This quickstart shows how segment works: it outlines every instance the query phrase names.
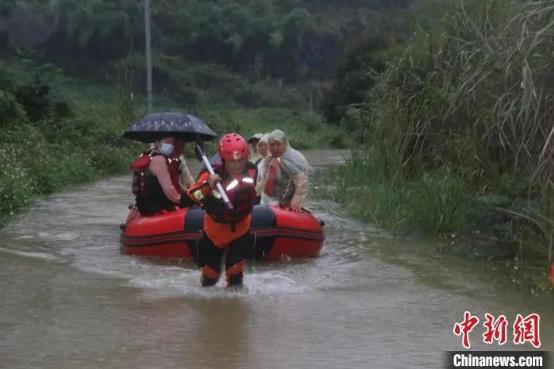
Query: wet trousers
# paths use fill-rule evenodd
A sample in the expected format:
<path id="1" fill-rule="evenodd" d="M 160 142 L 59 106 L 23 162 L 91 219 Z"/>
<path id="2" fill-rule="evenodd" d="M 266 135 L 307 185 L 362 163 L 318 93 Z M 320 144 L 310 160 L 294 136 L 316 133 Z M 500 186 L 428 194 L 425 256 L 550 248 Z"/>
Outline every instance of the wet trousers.
<path id="1" fill-rule="evenodd" d="M 250 232 L 246 233 L 233 241 L 225 247 L 217 247 L 206 235 L 200 240 L 199 247 L 199 258 L 202 269 L 201 284 L 206 287 L 215 285 L 219 280 L 221 272 L 223 259 L 225 256 L 225 269 L 227 284 L 228 287 L 237 286 L 241 286 L 243 281 L 243 274 L 247 253 L 253 242 Z"/>

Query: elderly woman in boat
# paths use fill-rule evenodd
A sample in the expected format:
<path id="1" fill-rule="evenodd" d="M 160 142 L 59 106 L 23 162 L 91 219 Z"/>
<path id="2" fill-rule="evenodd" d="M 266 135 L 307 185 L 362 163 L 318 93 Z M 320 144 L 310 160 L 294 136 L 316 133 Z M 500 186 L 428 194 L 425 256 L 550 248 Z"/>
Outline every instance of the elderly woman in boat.
<path id="1" fill-rule="evenodd" d="M 311 171 L 311 167 L 303 155 L 298 151 L 291 147 L 284 132 L 280 130 L 275 130 L 269 134 L 268 140 L 270 155 L 263 159 L 260 171 L 262 174 L 256 190 L 261 194 L 261 202 L 267 204 L 279 204 L 294 211 L 301 211 L 307 195 L 308 189 L 308 176 Z"/>
<path id="2" fill-rule="evenodd" d="M 263 135 L 262 133 L 257 133 L 250 137 L 247 141 L 247 142 L 249 146 L 249 161 L 250 161 L 255 164 L 261 157 L 257 149 L 257 146 L 259 142 Z"/>

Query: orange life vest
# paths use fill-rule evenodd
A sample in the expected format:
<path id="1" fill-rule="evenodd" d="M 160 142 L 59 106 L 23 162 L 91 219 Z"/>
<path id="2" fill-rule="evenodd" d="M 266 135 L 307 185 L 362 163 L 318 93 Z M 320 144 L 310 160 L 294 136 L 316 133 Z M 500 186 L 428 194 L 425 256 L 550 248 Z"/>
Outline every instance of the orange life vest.
<path id="1" fill-rule="evenodd" d="M 217 190 L 213 190 L 209 195 L 205 197 L 203 202 L 206 212 L 218 223 L 235 223 L 239 222 L 248 216 L 252 211 L 256 198 L 255 185 L 256 183 L 257 169 L 253 164 L 247 163 L 246 169 L 240 176 L 236 177 L 229 176 L 223 168 L 223 166 L 215 166 L 214 171 L 222 177 L 222 185 L 225 190 L 234 209 L 232 210 L 227 209 Z"/>

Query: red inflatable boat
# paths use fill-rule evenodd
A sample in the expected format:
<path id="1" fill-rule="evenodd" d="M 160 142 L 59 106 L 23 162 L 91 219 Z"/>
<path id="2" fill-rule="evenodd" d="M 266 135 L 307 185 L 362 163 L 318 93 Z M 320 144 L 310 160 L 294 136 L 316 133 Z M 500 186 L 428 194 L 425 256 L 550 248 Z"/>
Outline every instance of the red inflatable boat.
<path id="1" fill-rule="evenodd" d="M 122 225 L 121 246 L 124 254 L 189 259 L 195 258 L 199 240 L 202 236 L 202 230 L 204 215 L 204 210 L 197 208 L 177 210 L 153 216 L 141 216 L 136 209 L 132 209 L 127 219 L 126 224 Z M 275 206 L 267 206 L 259 205 L 254 207 L 252 219 L 251 233 L 254 240 L 251 253 L 253 257 L 268 260 L 281 260 L 290 257 L 315 257 L 319 254 L 324 238 L 322 227 L 323 223 L 309 212 L 294 212 Z"/>

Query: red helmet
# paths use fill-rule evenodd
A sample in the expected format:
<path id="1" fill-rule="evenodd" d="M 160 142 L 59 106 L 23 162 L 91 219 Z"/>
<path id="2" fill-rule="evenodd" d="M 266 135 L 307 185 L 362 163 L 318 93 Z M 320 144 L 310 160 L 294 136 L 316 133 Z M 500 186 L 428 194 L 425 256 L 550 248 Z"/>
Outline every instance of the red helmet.
<path id="1" fill-rule="evenodd" d="M 243 137 L 235 133 L 226 134 L 220 139 L 219 144 L 218 152 L 221 158 L 225 160 L 235 160 L 244 159 L 248 158 L 248 145 Z"/>

